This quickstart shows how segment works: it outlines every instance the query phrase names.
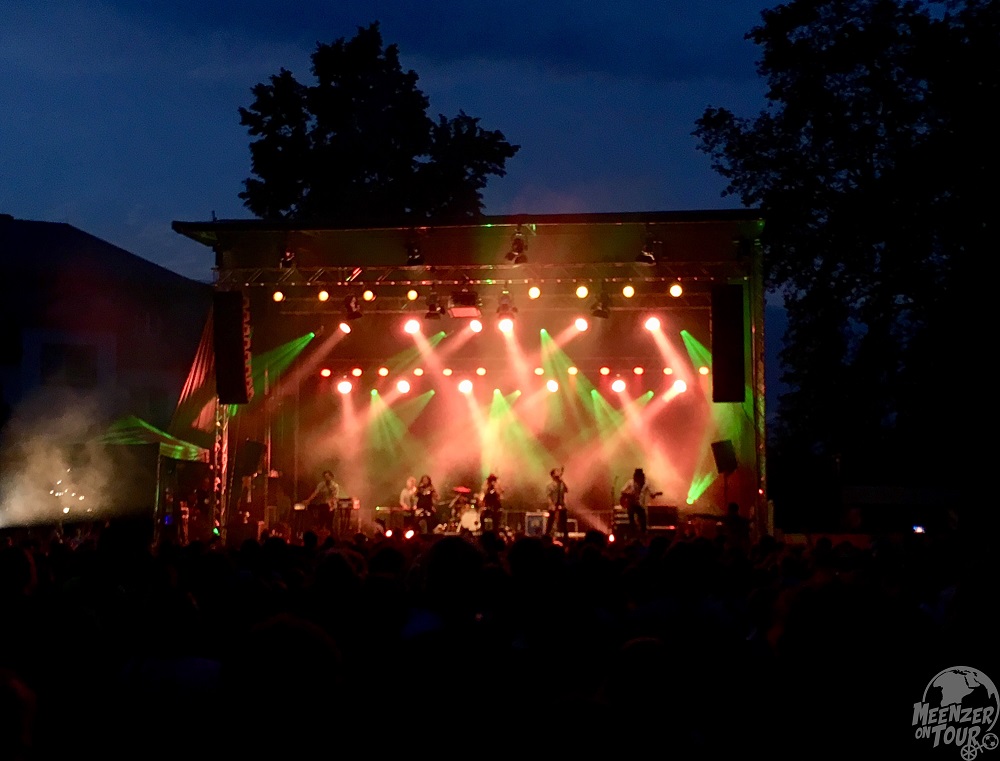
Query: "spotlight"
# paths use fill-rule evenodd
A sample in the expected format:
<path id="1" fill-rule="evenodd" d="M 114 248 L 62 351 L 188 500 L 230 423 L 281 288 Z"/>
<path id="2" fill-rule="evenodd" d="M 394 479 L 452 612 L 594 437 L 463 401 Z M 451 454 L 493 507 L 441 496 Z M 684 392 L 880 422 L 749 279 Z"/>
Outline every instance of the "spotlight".
<path id="1" fill-rule="evenodd" d="M 553 379 L 551 379 L 546 382 L 546 387 L 549 392 L 553 393 L 558 391 L 559 385 L 557 381 Z"/>
<path id="2" fill-rule="evenodd" d="M 611 386 L 613 391 L 620 393 L 624 391 L 626 387 L 625 381 L 619 378 L 614 381 Z"/>
<path id="3" fill-rule="evenodd" d="M 698 369 L 699 374 L 703 376 L 707 376 L 709 373 L 709 368 L 706 366 L 700 366 Z"/>
<path id="4" fill-rule="evenodd" d="M 655 243 L 651 237 L 647 237 L 646 241 L 643 246 L 635 261 L 639 263 L 648 264 L 656 264 L 656 259 L 654 251 L 654 243 Z"/>
<path id="5" fill-rule="evenodd" d="M 539 286 L 531 286 L 528 291 L 529 300 L 530 299 L 534 300 L 540 297 L 541 292 Z"/>
<path id="6" fill-rule="evenodd" d="M 363 373 L 362 369 L 359 367 L 354 367 L 351 372 L 351 374 L 355 377 L 360 377 Z"/>
<path id="7" fill-rule="evenodd" d="M 626 298 L 632 298 L 635 293 L 635 288 L 630 284 L 626 284 L 622 290 L 622 295 Z"/>
<path id="8" fill-rule="evenodd" d="M 476 370 L 476 374 L 479 376 L 485 376 L 487 371 L 484 367 L 478 367 Z"/>
<path id="9" fill-rule="evenodd" d="M 420 329 L 420 324 L 418 320 L 411 318 L 405 322 L 404 327 L 405 332 L 412 335 L 417 333 Z"/>
<path id="10" fill-rule="evenodd" d="M 349 334 L 352 330 L 350 326 L 347 322 L 340 322 L 338 326 L 341 332 L 345 334 Z"/>
<path id="11" fill-rule="evenodd" d="M 411 289 L 407 291 L 406 297 L 408 301 L 415 301 L 418 297 L 418 293 L 415 289 Z"/>
<path id="12" fill-rule="evenodd" d="M 477 333 L 481 332 L 483 328 L 482 322 L 477 319 L 471 319 L 469 325 L 469 327 L 472 332 Z"/>
<path id="13" fill-rule="evenodd" d="M 346 316 L 347 320 L 355 320 L 361 317 L 362 313 L 358 304 L 357 298 L 353 295 L 345 298 L 344 305 L 346 312 Z"/>
<path id="14" fill-rule="evenodd" d="M 517 229 L 512 238 L 510 249 L 506 255 L 506 259 L 516 265 L 527 263 L 526 248 L 526 243 L 520 224 Z"/>
<path id="15" fill-rule="evenodd" d="M 567 370 L 567 373 L 572 376 L 574 376 L 578 374 L 578 368 L 574 366 L 570 366 Z"/>
<path id="16" fill-rule="evenodd" d="M 404 379 L 402 379 L 397 382 L 396 387 L 399 393 L 404 394 L 408 393 L 411 388 L 410 383 Z"/>
<path id="17" fill-rule="evenodd" d="M 609 318 L 610 314 L 610 296 L 606 293 L 602 292 L 595 301 L 591 308 L 591 313 L 593 317 L 603 319 Z"/>
<path id="18" fill-rule="evenodd" d="M 364 301 L 369 302 L 373 301 L 376 297 L 374 291 L 367 289 L 363 291 L 362 297 Z"/>
<path id="19" fill-rule="evenodd" d="M 322 302 L 328 301 L 330 296 L 329 292 L 326 290 L 320 290 L 317 295 L 318 300 Z"/>
<path id="20" fill-rule="evenodd" d="M 343 395 L 347 395 L 352 391 L 353 387 L 352 383 L 347 380 L 341 380 L 337 386 L 337 390 Z"/>
<path id="21" fill-rule="evenodd" d="M 423 255 L 418 244 L 412 241 L 407 244 L 407 266 L 418 266 L 424 263 Z"/>
<path id="22" fill-rule="evenodd" d="M 576 296 L 580 299 L 585 299 L 589 294 L 589 288 L 585 285 L 579 285 L 576 290 Z"/>
<path id="23" fill-rule="evenodd" d="M 647 319 L 644 324 L 645 328 L 650 331 L 655 331 L 659 329 L 661 324 L 659 319 L 655 316 Z"/>
<path id="24" fill-rule="evenodd" d="M 635 366 L 633 369 L 633 373 L 636 375 L 640 375 L 644 374 L 644 368 L 640 366 Z"/>
<path id="25" fill-rule="evenodd" d="M 449 377 L 453 374 L 453 370 L 450 368 L 445 368 L 442 370 L 442 374 L 447 377 Z"/>
<path id="26" fill-rule="evenodd" d="M 586 319 L 582 317 L 578 317 L 575 321 L 575 325 L 576 329 L 580 332 L 584 332 L 588 329 L 589 325 Z"/>
<path id="27" fill-rule="evenodd" d="M 471 380 L 465 379 L 459 383 L 458 388 L 460 392 L 464 394 L 468 394 L 472 392 L 473 386 Z"/>
<path id="28" fill-rule="evenodd" d="M 541 367 L 536 367 L 534 370 L 534 374 L 538 376 L 542 376 L 544 373 L 544 369 Z"/>
<path id="29" fill-rule="evenodd" d="M 687 389 L 687 385 L 685 381 L 679 379 L 673 383 L 673 389 L 679 393 L 684 393 Z"/>
<path id="30" fill-rule="evenodd" d="M 277 302 L 281 302 L 285 299 L 285 295 L 281 290 L 277 290 L 273 292 L 272 297 L 273 301 Z"/>
<path id="31" fill-rule="evenodd" d="M 427 311 L 424 316 L 425 319 L 440 319 L 443 313 L 443 309 L 439 301 L 437 293 L 432 291 L 427 297 L 426 302 Z"/>
<path id="32" fill-rule="evenodd" d="M 497 310 L 497 314 L 500 319 L 513 319 L 517 312 L 517 308 L 513 306 L 509 292 L 505 290 L 501 294 Z"/>
<path id="33" fill-rule="evenodd" d="M 294 266 L 295 258 L 295 252 L 286 249 L 283 253 L 279 263 L 279 268 L 284 269 L 289 269 Z"/>
<path id="34" fill-rule="evenodd" d="M 386 377 L 389 373 L 389 371 L 387 367 L 383 366 L 379 368 L 377 372 L 380 377 Z"/>
<path id="35" fill-rule="evenodd" d="M 680 283 L 673 283 L 669 289 L 669 293 L 672 297 L 676 298 L 680 297 L 683 293 L 683 289 Z"/>
<path id="36" fill-rule="evenodd" d="M 505 317 L 499 320 L 498 326 L 499 330 L 503 333 L 508 334 L 512 332 L 514 326 L 513 321 L 510 317 Z"/>
<path id="37" fill-rule="evenodd" d="M 599 370 L 599 371 L 602 376 L 606 376 L 610 374 L 610 368 L 606 366 L 602 366 Z"/>
<path id="38" fill-rule="evenodd" d="M 329 368 L 324 368 L 320 370 L 320 373 L 321 377 L 327 378 L 331 376 L 332 372 Z"/>

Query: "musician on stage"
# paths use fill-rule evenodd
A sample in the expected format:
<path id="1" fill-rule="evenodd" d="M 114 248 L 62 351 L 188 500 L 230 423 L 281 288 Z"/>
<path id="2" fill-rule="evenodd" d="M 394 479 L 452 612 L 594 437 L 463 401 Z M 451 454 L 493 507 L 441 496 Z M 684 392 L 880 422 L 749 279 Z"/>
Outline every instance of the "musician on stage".
<path id="1" fill-rule="evenodd" d="M 491 473 L 487 477 L 483 487 L 482 500 L 482 511 L 480 517 L 480 524 L 483 531 L 499 531 L 502 523 L 502 489 L 498 483 L 498 475 Z"/>
<path id="2" fill-rule="evenodd" d="M 315 503 L 327 505 L 331 510 L 336 508 L 340 492 L 339 484 L 335 481 L 333 472 L 325 469 L 322 473 L 322 479 L 306 500 L 306 504 L 313 504 Z"/>
<path id="3" fill-rule="evenodd" d="M 416 487 L 414 513 L 419 531 L 423 534 L 430 534 L 437 524 L 436 509 L 436 503 L 438 499 L 438 493 L 429 475 L 425 474 L 420 479 Z"/>
<path id="4" fill-rule="evenodd" d="M 400 491 L 399 504 L 400 508 L 409 513 L 412 511 L 416 504 L 417 484 L 417 480 L 413 475 L 407 478 L 404 488 Z"/>
<path id="5" fill-rule="evenodd" d="M 631 479 L 624 485 L 620 497 L 620 504 L 627 509 L 630 530 L 637 527 L 640 537 L 647 532 L 647 508 L 650 500 L 661 495 L 663 492 L 655 491 L 648 481 L 642 468 L 636 468 Z"/>
<path id="6" fill-rule="evenodd" d="M 568 519 L 566 503 L 566 495 L 568 488 L 563 479 L 564 467 L 554 468 L 550 471 L 551 482 L 547 485 L 548 514 L 546 522 L 545 532 L 547 536 L 551 535 L 554 524 L 562 534 L 564 538 L 568 540 Z"/>

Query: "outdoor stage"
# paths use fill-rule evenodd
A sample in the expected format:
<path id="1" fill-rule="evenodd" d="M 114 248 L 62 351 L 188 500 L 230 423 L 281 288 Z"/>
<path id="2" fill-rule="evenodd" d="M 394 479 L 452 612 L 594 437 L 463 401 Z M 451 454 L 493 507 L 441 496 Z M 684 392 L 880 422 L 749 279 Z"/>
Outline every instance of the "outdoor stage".
<path id="1" fill-rule="evenodd" d="M 407 477 L 431 476 L 438 503 L 450 501 L 458 490 L 477 493 L 488 473 L 496 473 L 519 532 L 530 533 L 545 505 L 550 469 L 564 467 L 568 506 L 579 531 L 614 529 L 612 505 L 636 468 L 643 468 L 659 507 L 720 516 L 728 502 L 738 502 L 744 515 L 762 522 L 766 500 L 763 423 L 763 302 L 756 242 L 761 224 L 753 213 L 716 212 L 498 217 L 467 225 L 413 229 L 335 230 L 262 222 L 175 223 L 176 230 L 213 248 L 218 266 L 215 307 L 171 432 L 189 440 L 192 428 L 213 433 L 211 472 L 221 527 L 269 525 L 309 496 L 324 470 L 330 470 L 356 513 L 359 531 L 376 524 L 376 512 L 396 506 Z"/>

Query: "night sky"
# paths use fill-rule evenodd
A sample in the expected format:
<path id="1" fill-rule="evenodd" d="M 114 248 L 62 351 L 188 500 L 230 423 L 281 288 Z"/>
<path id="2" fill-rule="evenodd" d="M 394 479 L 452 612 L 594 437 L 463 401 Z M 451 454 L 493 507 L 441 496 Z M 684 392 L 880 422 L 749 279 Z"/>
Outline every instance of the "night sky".
<path id="1" fill-rule="evenodd" d="M 694 122 L 708 106 L 721 106 L 751 117 L 764 107 L 764 85 L 755 72 L 756 47 L 742 38 L 773 3 L 751 0 L 568 3 L 370 0 L 363 2 L 245 0 L 239 3 L 174 0 L 95 2 L 5 0 L 0 33 L 0 212 L 22 219 L 65 222 L 195 280 L 211 280 L 212 252 L 171 230 L 170 222 L 251 218 L 237 195 L 250 175 L 249 136 L 239 123 L 238 108 L 252 104 L 251 88 L 286 67 L 303 83 L 312 83 L 308 59 L 318 43 L 353 37 L 359 27 L 379 20 L 385 44 L 398 43 L 403 67 L 416 71 L 432 117 L 466 112 L 521 147 L 504 178 L 492 178 L 484 194 L 487 214 L 618 212 L 737 208 L 738 199 L 720 196 L 725 184 L 695 147 Z"/>

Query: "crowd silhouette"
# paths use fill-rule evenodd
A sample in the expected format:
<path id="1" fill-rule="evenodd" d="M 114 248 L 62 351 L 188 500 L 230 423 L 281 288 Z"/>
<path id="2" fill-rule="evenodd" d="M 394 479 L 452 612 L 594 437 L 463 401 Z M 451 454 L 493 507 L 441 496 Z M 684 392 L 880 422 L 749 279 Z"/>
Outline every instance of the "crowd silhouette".
<path id="1" fill-rule="evenodd" d="M 131 523 L 110 523 L 85 536 L 7 535 L 0 553 L 0 759 L 48 759 L 93 752 L 104 758 L 204 756 L 302 758 L 349 748 L 413 753 L 640 752 L 683 758 L 731 758 L 758 752 L 766 758 L 813 758 L 882 751 L 913 758 L 912 710 L 929 678 L 948 666 L 973 665 L 989 674 L 986 658 L 995 658 L 988 593 L 996 577 L 958 534 L 874 537 L 868 546 L 821 537 L 807 544 L 789 544 L 766 535 L 753 542 L 657 533 L 621 542 L 594 530 L 564 545 L 547 537 L 439 536 L 406 540 L 358 535 L 346 542 L 307 534 L 301 545 L 268 536 L 231 549 L 205 542 L 151 545 L 145 531 Z"/>

